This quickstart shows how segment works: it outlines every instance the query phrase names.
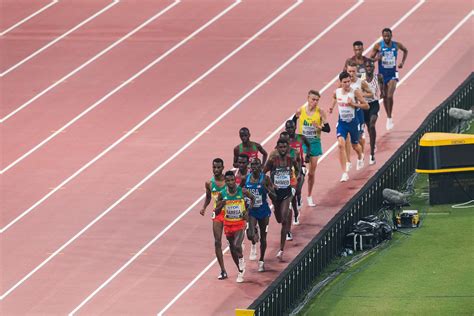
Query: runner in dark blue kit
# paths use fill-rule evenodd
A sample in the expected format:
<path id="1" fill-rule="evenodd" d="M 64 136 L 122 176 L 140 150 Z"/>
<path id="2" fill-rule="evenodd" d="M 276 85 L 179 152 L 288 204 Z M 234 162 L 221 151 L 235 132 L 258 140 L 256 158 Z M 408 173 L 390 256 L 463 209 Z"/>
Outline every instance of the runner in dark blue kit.
<path id="1" fill-rule="evenodd" d="M 258 271 L 261 272 L 265 271 L 264 264 L 264 259 L 267 246 L 267 235 L 269 220 L 271 215 L 271 211 L 267 199 L 267 195 L 269 194 L 276 198 L 270 178 L 262 172 L 262 166 L 259 158 L 255 158 L 250 165 L 251 169 L 251 173 L 246 176 L 243 187 L 249 192 L 253 194 L 255 198 L 255 202 L 254 207 L 249 210 L 249 217 L 247 233 L 248 239 L 252 241 L 249 260 L 257 260 L 257 247 L 256 243 L 260 240 L 260 256 L 258 264 Z M 259 229 L 256 229 L 257 224 Z"/>
<path id="2" fill-rule="evenodd" d="M 405 62 L 408 54 L 407 48 L 399 42 L 392 41 L 392 31 L 388 27 L 382 30 L 383 40 L 376 44 L 375 44 L 370 57 L 378 60 L 379 72 L 382 76 L 383 80 L 381 83 L 381 97 L 385 100 L 383 101 L 387 116 L 386 130 L 391 130 L 394 126 L 392 118 L 392 113 L 394 100 L 393 98 L 398 80 L 397 62 L 398 50 L 402 50 L 403 54 L 402 61 L 398 64 L 398 68 L 403 68 Z"/>

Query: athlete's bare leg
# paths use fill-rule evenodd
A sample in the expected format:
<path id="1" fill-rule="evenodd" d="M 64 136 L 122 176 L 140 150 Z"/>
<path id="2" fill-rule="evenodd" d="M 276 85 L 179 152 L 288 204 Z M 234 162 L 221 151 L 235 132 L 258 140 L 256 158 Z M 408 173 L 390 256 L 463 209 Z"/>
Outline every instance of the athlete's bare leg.
<path id="1" fill-rule="evenodd" d="M 352 144 L 352 147 L 357 154 L 357 156 L 359 160 L 362 159 L 362 149 L 360 145 L 361 144 Z"/>
<path id="2" fill-rule="evenodd" d="M 318 161 L 319 156 L 311 156 L 310 159 L 309 169 L 308 178 L 308 196 L 311 196 L 312 194 L 313 189 L 315 180 L 315 171 L 317 167 Z"/>
<path id="3" fill-rule="evenodd" d="M 368 125 L 368 130 L 370 141 L 370 155 L 374 156 L 375 151 L 376 135 L 376 129 L 375 127 L 378 116 L 376 115 L 372 115 L 370 118 L 369 127 Z"/>
<path id="4" fill-rule="evenodd" d="M 351 161 L 351 138 L 350 134 L 348 134 L 345 141 L 345 148 L 346 158 L 346 162 L 350 163 Z M 345 169 L 345 166 L 344 167 Z"/>
<path id="5" fill-rule="evenodd" d="M 384 104 L 387 115 L 388 118 L 392 118 L 392 114 L 394 101 L 394 95 L 396 88 L 397 84 L 397 80 L 391 80 L 387 83 L 386 88 L 386 92 L 384 100 Z"/>
<path id="6" fill-rule="evenodd" d="M 247 232 L 246 232 L 248 240 L 250 240 L 254 246 L 258 241 L 259 237 L 256 233 L 256 230 L 257 220 L 255 217 L 251 216 L 249 216 L 248 227 Z"/>
<path id="7" fill-rule="evenodd" d="M 242 242 L 244 238 L 244 229 L 241 229 L 243 230 L 238 231 L 233 234 L 233 236 L 228 236 L 227 238 L 229 242 L 230 251 L 234 262 L 238 268 L 239 272 L 241 272 L 239 266 L 239 258 L 243 258 L 242 247 Z"/>
<path id="8" fill-rule="evenodd" d="M 215 244 L 215 254 L 222 272 L 226 272 L 223 259 L 222 244 L 223 222 L 213 221 L 213 232 Z"/>
<path id="9" fill-rule="evenodd" d="M 262 219 L 258 220 L 259 229 L 260 233 L 260 261 L 264 261 L 264 258 L 267 246 L 267 229 L 269 222 L 270 217 L 267 217 Z"/>
<path id="10" fill-rule="evenodd" d="M 281 223 L 282 227 L 281 229 L 280 242 L 280 250 L 284 251 L 284 247 L 286 242 L 286 237 L 291 228 L 291 218 L 292 214 L 289 207 L 292 197 L 291 195 L 282 201 L 278 201 L 278 203 L 274 204 L 275 212 L 274 212 L 277 219 L 277 222 Z M 278 221 L 279 216 L 280 221 Z M 277 216 L 278 213 L 278 217 Z"/>
<path id="11" fill-rule="evenodd" d="M 346 172 L 346 164 L 347 160 L 346 149 L 346 142 L 349 143 L 351 142 L 349 141 L 347 141 L 342 137 L 341 136 L 337 138 L 338 142 L 339 154 L 340 165 L 343 172 Z"/>

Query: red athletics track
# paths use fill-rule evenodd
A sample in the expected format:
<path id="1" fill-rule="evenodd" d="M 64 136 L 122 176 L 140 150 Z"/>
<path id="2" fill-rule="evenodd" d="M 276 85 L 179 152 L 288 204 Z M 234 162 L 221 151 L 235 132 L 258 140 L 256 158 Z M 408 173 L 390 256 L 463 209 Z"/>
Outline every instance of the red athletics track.
<path id="1" fill-rule="evenodd" d="M 151 16 L 153 12 L 159 12 L 168 6 L 173 1 L 140 1 L 139 5 L 132 1 L 122 0 L 98 17 L 78 29 L 49 48 L 4 76 L 2 81 L 5 90 L 1 116 L 3 118 L 55 83 L 113 43 L 134 29 Z M 9 67 L 18 61 L 26 57 L 22 51 L 10 49 L 13 60 L 2 65 L 2 71 Z M 30 32 L 19 27 L 11 36 L 20 36 L 16 33 L 32 36 Z M 42 119 L 41 112 L 42 106 L 41 102 L 33 102 L 29 107 L 38 107 L 36 112 Z M 64 15 L 70 13 L 72 4 L 58 8 L 64 11 L 60 17 L 64 20 Z M 18 119 L 14 125 L 27 121 L 29 117 Z M 20 152 L 24 152 L 20 149 L 10 154 L 14 157 Z M 27 43 L 26 36 L 22 36 L 21 40 Z M 28 142 L 22 142 L 22 146 L 28 146 Z M 28 140 L 27 134 L 23 140 Z M 21 89 L 17 88 L 20 82 Z M 129 14 L 132 9 L 134 14 Z M 48 18 L 54 19 L 55 15 Z M 29 142 L 34 142 L 34 137 Z M 29 78 L 36 78 L 30 81 Z"/>
<path id="2" fill-rule="evenodd" d="M 388 7 L 374 4 L 369 8 L 363 5 L 319 42 L 218 125 L 156 176 L 106 217 L 99 224 L 1 302 L 5 311 L 15 311 L 15 302 L 32 302 L 22 312 L 51 313 L 68 313 L 126 260 L 129 252 L 135 252 L 171 220 L 170 215 L 180 213 L 200 195 L 203 180 L 208 177 L 210 160 L 221 152 L 228 162 L 231 147 L 237 142 L 236 132 L 242 124 L 239 116 L 264 115 L 269 119 L 257 126 L 252 118 L 247 121 L 255 140 L 262 140 L 303 101 L 308 86 L 319 88 L 332 78 L 347 54 L 342 49 L 331 51 L 326 48 L 335 45 L 333 41 L 346 36 L 349 25 L 355 32 L 366 30 L 366 36 L 357 36 L 369 44 L 378 36 L 381 26 L 369 30 L 369 26 L 353 25 L 363 16 Z M 171 230 L 142 257 L 81 310 L 85 314 L 126 312 L 136 314 L 158 312 L 213 259 L 212 242 L 208 222 L 196 215 L 196 209 Z M 399 89 L 396 102 L 402 102 L 405 96 L 416 109 L 427 109 L 439 103 L 467 74 L 469 70 L 469 26 L 464 26 Z M 160 115 L 129 140 L 88 171 L 82 187 L 101 191 L 102 198 L 111 182 L 132 176 L 141 169 L 154 168 L 164 159 L 156 152 L 166 146 L 181 146 L 179 134 L 170 141 L 162 138 L 163 130 Z M 237 306 L 247 306 L 262 289 L 254 284 L 267 284 L 276 272 L 256 275 L 249 264 L 246 283 L 239 287 L 231 280 L 217 284 L 214 268 L 170 309 L 170 314 L 188 313 L 191 303 L 198 314 L 228 313 Z M 225 102 L 225 109 L 248 90 L 243 91 L 230 102 L 224 87 L 230 85 L 236 89 L 249 78 L 239 78 L 239 73 L 248 73 L 259 54 L 268 56 L 263 49 L 284 32 L 289 36 L 302 31 L 289 23 L 278 25 L 262 38 L 254 52 L 246 50 L 223 69 L 198 86 L 199 91 L 192 90 L 186 97 L 198 104 L 207 104 Z M 456 7 L 457 12 L 445 12 L 446 23 L 436 23 L 434 17 L 442 8 L 441 3 L 426 3 L 395 31 L 395 39 L 399 38 L 410 50 L 409 60 L 406 65 L 407 71 L 423 56 L 471 9 Z M 312 213 L 303 213 L 303 225 L 294 229 L 295 239 L 286 255 L 290 259 L 316 230 L 310 227 L 320 226 L 340 206 L 322 198 L 320 206 Z M 334 159 L 326 159 L 319 168 L 318 175 L 328 183 L 326 188 L 317 187 L 316 194 L 322 197 L 337 184 L 339 173 Z M 385 136 L 379 144 L 378 165 L 384 161 L 407 135 L 405 129 L 397 132 L 397 128 L 387 136 L 393 136 L 393 146 L 385 145 Z M 87 198 L 90 205 L 75 209 L 64 208 L 75 203 L 85 203 L 80 190 L 66 194 L 77 194 L 76 198 L 57 202 L 57 212 L 81 212 L 97 203 L 94 197 Z M 311 10 L 311 4 L 305 3 L 287 19 L 297 25 Z M 418 31 L 426 43 L 417 43 L 418 38 L 409 38 L 413 27 L 420 28 L 419 20 L 433 22 L 429 29 Z M 448 60 L 461 71 L 453 72 L 438 68 L 454 50 L 461 56 L 458 60 Z M 207 308 L 197 300 L 195 295 L 205 289 L 207 297 L 215 297 L 215 304 Z M 284 267 L 273 260 L 275 248 L 274 242 L 268 252 L 267 266 L 275 271 Z M 435 92 L 428 92 L 425 76 L 417 77 L 423 71 L 431 77 L 439 75 L 443 78 L 429 86 Z M 392 24 L 415 3 L 411 2 L 400 8 L 397 16 L 393 12 L 392 22 L 387 14 L 385 22 Z M 434 63 L 438 73 L 430 75 L 429 63 L 438 57 L 440 61 Z M 327 60 L 327 65 L 313 67 L 315 60 Z M 420 98 L 414 98 L 414 92 L 420 89 L 427 90 Z M 50 217 L 48 225 L 66 225 Z M 334 142 L 334 134 L 324 139 L 326 145 Z M 45 293 L 36 299 L 27 296 L 35 292 Z M 60 200 L 64 192 L 74 188 L 67 187 L 54 198 Z M 318 77 L 305 75 L 308 70 L 318 72 Z M 116 179 L 107 173 L 120 172 L 120 165 L 123 169 Z M 301 47 L 302 43 L 291 43 L 296 47 L 287 57 Z M 170 186 L 161 176 L 175 179 Z M 223 303 L 231 296 L 235 306 Z M 349 182 L 345 187 L 359 186 L 359 182 Z M 272 229 L 271 241 L 275 241 L 276 229 Z M 217 94 L 206 99 L 210 89 Z M 264 104 L 272 102 L 272 113 Z M 227 266 L 231 274 L 233 267 L 228 259 Z M 43 213 L 41 208 L 27 216 Z M 274 69 L 285 60 L 276 60 Z M 404 127 L 410 131 L 408 118 Z M 381 136 L 385 134 L 382 127 L 378 129 Z M 458 45 L 449 51 L 447 45 Z M 365 179 L 367 175 L 363 172 L 358 174 Z M 190 249 L 200 249 L 196 255 Z M 347 46 L 350 54 L 351 38 Z M 198 120 L 205 120 L 203 112 Z M 222 144 L 218 150 L 214 144 Z M 211 290 L 219 290 L 219 296 Z M 59 295 L 55 301 L 51 295 Z M 289 44 L 282 41 L 281 46 Z M 66 270 L 67 276 L 60 272 Z"/>
<path id="3" fill-rule="evenodd" d="M 14 29 L 18 26 L 32 19 L 36 16 L 47 10 L 49 8 L 57 4 L 50 0 L 39 0 L 41 1 L 33 0 L 5 0 L 1 2 L 2 18 L 0 24 L 0 34 L 6 34 Z"/>
<path id="4" fill-rule="evenodd" d="M 0 73 L 1 73 L 55 39 L 65 33 L 69 30 L 110 4 L 112 0 L 103 0 L 95 1 L 89 0 L 81 1 L 81 6 L 78 6 L 78 0 L 63 0 L 46 10 L 29 21 L 19 26 L 5 35 L 1 37 L 0 41 L 2 48 L 2 58 L 0 64 Z"/>

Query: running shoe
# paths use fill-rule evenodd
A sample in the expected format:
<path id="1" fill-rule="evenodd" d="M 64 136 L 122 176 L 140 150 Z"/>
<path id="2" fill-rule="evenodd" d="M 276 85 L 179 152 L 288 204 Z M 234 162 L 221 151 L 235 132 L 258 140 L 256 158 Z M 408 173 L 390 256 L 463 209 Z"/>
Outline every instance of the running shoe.
<path id="1" fill-rule="evenodd" d="M 244 258 L 242 257 L 243 258 L 239 258 L 239 270 L 243 271 L 244 269 L 245 271 L 245 266 L 246 266 Z"/>
<path id="2" fill-rule="evenodd" d="M 293 239 L 292 233 L 290 232 L 288 232 L 286 238 L 287 241 L 292 241 Z"/>
<path id="3" fill-rule="evenodd" d="M 347 172 L 344 172 L 342 175 L 341 180 L 340 178 L 340 182 L 345 182 L 349 180 L 349 176 Z"/>
<path id="4" fill-rule="evenodd" d="M 250 251 L 249 260 L 254 261 L 257 259 L 257 246 L 256 244 L 252 244 L 251 247 Z"/>
<path id="5" fill-rule="evenodd" d="M 349 172 L 350 168 L 351 170 L 352 164 L 351 162 L 346 162 L 346 173 Z"/>
<path id="6" fill-rule="evenodd" d="M 375 156 L 373 155 L 370 156 L 369 165 L 374 165 L 376 163 L 375 158 Z"/>
<path id="7" fill-rule="evenodd" d="M 363 168 L 364 166 L 364 159 L 362 156 L 362 159 L 358 160 L 357 161 L 356 170 L 359 170 Z"/>
<path id="8" fill-rule="evenodd" d="M 241 283 L 244 282 L 244 272 L 246 271 L 242 270 L 243 271 L 239 272 L 236 280 L 237 283 Z"/>
<path id="9" fill-rule="evenodd" d="M 276 256 L 279 260 L 280 262 L 283 261 L 283 250 L 279 250 Z"/>
<path id="10" fill-rule="evenodd" d="M 264 261 L 259 261 L 258 264 L 258 272 L 264 272 L 265 270 L 264 265 Z"/>
<path id="11" fill-rule="evenodd" d="M 387 118 L 386 126 L 386 130 L 390 130 L 394 128 L 393 119 L 391 118 Z"/>
<path id="12" fill-rule="evenodd" d="M 218 278 L 219 280 L 223 280 L 228 278 L 228 276 L 226 272 L 224 271 L 223 271 L 219 274 Z"/>
<path id="13" fill-rule="evenodd" d="M 317 206 L 316 205 L 313 200 L 311 196 L 308 196 L 307 199 L 308 206 L 313 207 Z"/>
<path id="14" fill-rule="evenodd" d="M 300 224 L 299 219 L 299 214 L 294 216 L 293 225 L 298 225 Z"/>

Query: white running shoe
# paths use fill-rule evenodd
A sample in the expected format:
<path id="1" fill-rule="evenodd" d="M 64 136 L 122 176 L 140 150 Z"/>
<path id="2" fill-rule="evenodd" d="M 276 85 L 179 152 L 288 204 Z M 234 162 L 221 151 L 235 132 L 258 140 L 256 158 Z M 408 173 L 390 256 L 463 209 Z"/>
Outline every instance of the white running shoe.
<path id="1" fill-rule="evenodd" d="M 362 159 L 358 160 L 357 161 L 356 170 L 359 170 L 363 168 L 364 166 L 364 160 L 362 156 Z"/>
<path id="2" fill-rule="evenodd" d="M 369 165 L 374 165 L 376 163 L 375 158 L 373 155 L 370 156 Z"/>
<path id="3" fill-rule="evenodd" d="M 245 271 L 245 266 L 246 266 L 244 258 L 242 257 L 243 258 L 239 258 L 239 270 L 243 271 L 244 269 Z"/>
<path id="4" fill-rule="evenodd" d="M 393 129 L 394 125 L 393 123 L 393 119 L 391 118 L 387 118 L 386 126 L 386 130 L 390 130 Z"/>
<path id="5" fill-rule="evenodd" d="M 264 262 L 265 261 L 259 261 L 258 264 L 258 272 L 263 272 L 265 271 Z"/>
<path id="6" fill-rule="evenodd" d="M 288 232 L 286 238 L 287 241 L 292 241 L 293 240 L 292 233 L 290 232 Z"/>
<path id="7" fill-rule="evenodd" d="M 313 201 L 312 197 L 310 196 L 308 196 L 307 199 L 308 206 L 313 207 L 317 206 L 316 205 Z"/>
<path id="8" fill-rule="evenodd" d="M 347 172 L 344 172 L 342 175 L 341 180 L 340 178 L 340 182 L 345 182 L 349 180 L 349 176 Z"/>
<path id="9" fill-rule="evenodd" d="M 237 283 L 241 283 L 244 282 L 244 272 L 246 271 L 241 271 L 243 272 L 239 272 L 236 280 Z"/>
<path id="10" fill-rule="evenodd" d="M 249 260 L 254 261 L 257 259 L 257 246 L 256 244 L 252 244 L 251 247 L 250 251 Z"/>
<path id="11" fill-rule="evenodd" d="M 346 167 L 345 171 L 346 169 L 346 173 L 349 172 L 350 168 L 351 170 L 352 164 L 351 162 L 346 162 Z"/>
<path id="12" fill-rule="evenodd" d="M 280 262 L 283 261 L 283 250 L 279 250 L 276 256 L 279 260 Z"/>

